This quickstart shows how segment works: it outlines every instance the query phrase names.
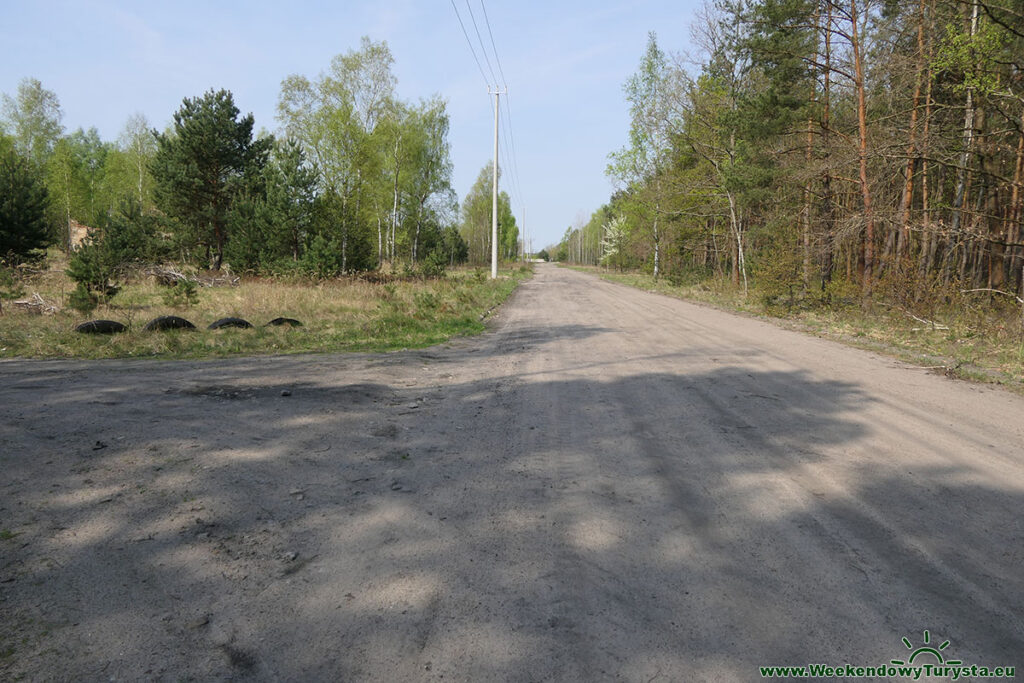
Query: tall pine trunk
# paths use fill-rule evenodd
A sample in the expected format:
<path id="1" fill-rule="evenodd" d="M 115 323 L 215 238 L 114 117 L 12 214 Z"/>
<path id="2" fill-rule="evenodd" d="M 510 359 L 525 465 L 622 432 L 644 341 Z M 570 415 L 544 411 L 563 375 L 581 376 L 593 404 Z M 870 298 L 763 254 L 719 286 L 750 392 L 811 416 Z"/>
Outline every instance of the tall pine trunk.
<path id="1" fill-rule="evenodd" d="M 862 198 L 865 224 L 865 235 L 863 249 L 863 291 L 866 298 L 871 296 L 873 269 L 874 271 L 875 228 L 872 207 L 872 200 L 867 171 L 867 138 L 865 81 L 863 63 L 863 48 L 858 37 L 859 19 L 856 0 L 850 0 L 851 46 L 853 54 L 855 77 L 855 87 L 857 99 L 859 179 Z"/>
<path id="2" fill-rule="evenodd" d="M 905 182 L 901 201 L 900 222 L 896 252 L 898 257 L 902 259 L 908 247 L 910 235 L 909 230 L 914 184 L 914 170 L 918 157 L 916 137 L 919 107 L 925 69 L 925 54 L 924 35 L 925 13 L 925 0 L 920 0 L 919 7 L 917 33 L 917 47 L 918 53 L 915 72 L 915 87 L 912 102 L 911 116 L 907 149 L 907 162 L 905 168 Z"/>
<path id="3" fill-rule="evenodd" d="M 802 235 L 802 281 L 804 294 L 810 289 L 811 267 L 811 181 L 809 177 L 805 182 L 803 190 Z M 813 138 L 812 121 L 809 117 L 807 123 L 805 158 L 807 165 L 811 166 Z"/>
<path id="4" fill-rule="evenodd" d="M 824 165 L 824 171 L 822 181 L 822 214 L 824 222 L 822 275 L 821 276 L 821 289 L 824 294 L 832 278 L 835 259 L 835 248 L 833 234 L 835 211 L 835 202 L 832 189 L 831 160 L 831 120 L 831 61 L 832 13 L 833 9 L 831 0 L 826 0 L 826 19 L 824 37 L 823 94 L 822 123 L 822 150 Z"/>
<path id="5" fill-rule="evenodd" d="M 972 154 L 974 138 L 975 118 L 975 106 L 973 94 L 973 87 L 966 85 L 965 111 L 962 135 L 962 149 L 958 169 L 956 187 L 953 200 L 950 235 L 951 243 L 949 247 L 950 252 L 947 256 L 944 269 L 944 279 L 948 281 L 951 271 L 954 245 L 961 246 L 966 254 L 967 244 L 962 244 L 961 235 L 963 207 L 967 196 L 969 176 L 968 169 Z M 969 35 L 972 41 L 977 32 L 979 7 L 977 0 L 973 0 L 971 12 Z"/>

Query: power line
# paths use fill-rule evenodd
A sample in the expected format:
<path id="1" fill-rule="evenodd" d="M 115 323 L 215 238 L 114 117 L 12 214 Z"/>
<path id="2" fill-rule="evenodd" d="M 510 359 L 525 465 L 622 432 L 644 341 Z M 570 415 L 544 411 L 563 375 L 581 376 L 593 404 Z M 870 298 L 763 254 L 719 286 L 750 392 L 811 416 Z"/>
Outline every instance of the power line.
<path id="1" fill-rule="evenodd" d="M 484 46 L 480 32 L 469 2 L 469 0 L 466 0 L 466 5 L 468 10 L 483 54 L 489 70 L 494 81 L 496 89 L 498 84 L 498 80 L 490 63 L 485 46 Z"/>
<path id="2" fill-rule="evenodd" d="M 509 156 L 511 152 L 506 152 L 504 165 L 508 172 L 507 175 L 512 193 L 518 201 L 517 203 L 522 204 L 523 193 L 515 173 L 514 165 L 514 160 Z M 505 140 L 507 148 L 509 147 L 507 135 Z"/>
<path id="3" fill-rule="evenodd" d="M 502 166 L 506 171 L 506 175 L 509 182 L 510 188 L 517 197 L 522 196 L 515 179 L 513 167 L 509 157 L 509 147 L 507 135 L 503 126 L 502 130 L 504 142 L 504 147 L 500 152 L 502 159 Z"/>
<path id="4" fill-rule="evenodd" d="M 486 76 L 476 53 L 454 1 L 455 0 L 451 0 L 451 3 L 460 24 L 463 33 L 475 62 L 486 85 L 490 86 Z"/>
<path id="5" fill-rule="evenodd" d="M 508 131 L 505 138 L 509 140 L 509 156 L 511 160 L 510 169 L 510 178 L 515 185 L 521 204 L 523 195 L 519 174 L 519 161 L 515 146 L 515 135 L 512 129 L 512 110 L 508 95 L 505 96 L 505 112 L 508 116 L 506 127 Z M 487 29 L 487 35 L 490 39 L 490 48 L 494 53 L 496 62 L 498 66 L 498 71 L 502 76 L 502 84 L 508 91 L 508 83 L 505 78 L 505 71 L 502 67 L 502 59 L 498 52 L 498 46 L 495 42 L 495 35 L 490 26 L 490 18 L 487 14 L 487 6 L 480 0 L 480 7 L 483 11 L 483 22 Z M 468 5 L 469 0 L 465 0 Z"/>
<path id="6" fill-rule="evenodd" d="M 509 188 L 517 198 L 521 208 L 525 211 L 525 205 L 518 165 L 517 152 L 511 122 L 511 111 L 507 96 L 505 104 L 507 123 L 500 132 L 505 144 L 499 149 L 498 142 L 497 118 L 500 113 L 499 97 L 495 97 L 495 152 L 493 162 L 495 166 L 495 193 L 497 189 L 496 176 L 498 167 L 504 167 L 508 172 Z M 485 44 L 469 0 L 465 0 L 466 8 L 469 13 L 478 41 L 479 46 L 497 91 L 499 81 L 496 75 Z M 508 87 L 484 1 L 480 0 L 480 5 L 482 9 L 494 59 L 501 77 L 500 83 L 504 88 L 504 94 L 508 94 Z M 454 0 L 450 1 L 477 67 L 490 93 L 490 84 Z"/>
<path id="7" fill-rule="evenodd" d="M 509 142 L 509 156 L 512 164 L 508 164 L 510 172 L 510 179 L 515 186 L 521 202 L 523 195 L 521 188 L 521 182 L 518 166 L 518 159 L 511 119 L 510 98 L 506 95 L 505 105 L 507 117 L 507 129 L 506 138 Z M 507 92 L 508 88 L 494 38 L 484 0 L 480 0 L 481 7 L 495 60 L 502 78 L 502 83 Z M 466 0 L 468 6 L 469 0 Z"/>
<path id="8" fill-rule="evenodd" d="M 480 0 L 481 7 L 483 11 L 485 22 L 490 39 L 493 53 L 494 53 L 498 68 L 502 78 L 502 84 L 507 89 L 507 83 L 502 69 L 500 59 L 495 44 L 485 5 L 483 0 Z M 506 102 L 506 108 L 507 106 L 507 100 Z"/>
<path id="9" fill-rule="evenodd" d="M 502 165 L 506 172 L 506 176 L 513 194 L 518 198 L 520 203 L 522 203 L 523 194 L 519 180 L 516 161 L 513 149 L 510 141 L 508 128 L 507 124 L 501 128 L 504 142 L 502 152 L 503 160 Z"/>
<path id="10" fill-rule="evenodd" d="M 511 110 L 509 102 L 510 96 L 506 95 L 505 107 L 506 106 L 508 136 L 510 140 L 510 146 L 513 164 L 513 171 L 516 177 L 517 186 L 521 184 L 520 181 L 518 165 L 518 158 L 514 135 L 511 118 Z M 521 187 L 520 194 L 522 196 Z"/>

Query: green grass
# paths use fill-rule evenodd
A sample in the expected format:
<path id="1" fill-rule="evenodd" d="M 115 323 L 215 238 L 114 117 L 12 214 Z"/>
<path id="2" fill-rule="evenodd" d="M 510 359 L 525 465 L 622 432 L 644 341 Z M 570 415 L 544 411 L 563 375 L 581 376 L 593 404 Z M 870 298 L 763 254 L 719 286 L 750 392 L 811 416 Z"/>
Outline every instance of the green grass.
<path id="1" fill-rule="evenodd" d="M 917 317 L 935 324 L 913 319 L 910 311 L 878 301 L 865 309 L 858 300 L 850 299 L 830 306 L 798 301 L 791 307 L 785 299 L 768 304 L 763 294 L 753 288 L 745 298 L 742 291 L 726 280 L 703 280 L 674 285 L 665 278 L 655 280 L 650 274 L 609 272 L 593 267 L 573 267 L 579 270 L 596 274 L 606 280 L 691 301 L 707 304 L 721 309 L 770 319 L 781 326 L 813 334 L 899 358 L 914 365 L 964 379 L 1002 384 L 1018 392 L 1024 392 L 1024 331 L 1021 326 L 1020 309 L 1007 301 L 962 297 L 954 302 L 929 306 L 927 311 L 916 311 Z"/>
<path id="2" fill-rule="evenodd" d="M 481 276 L 483 271 L 460 269 L 437 279 L 396 278 L 380 279 L 341 278 L 327 281 L 244 279 L 238 286 L 200 287 L 198 305 L 176 309 L 163 302 L 166 289 L 145 278 L 128 283 L 109 303 L 88 314 L 80 314 L 66 305 L 72 286 L 57 263 L 46 272 L 34 274 L 24 285 L 26 293 L 38 292 L 46 301 L 56 303 L 61 309 L 50 316 L 16 310 L 8 303 L 0 320 L 0 358 L 205 358 L 246 355 L 344 351 L 383 351 L 430 346 L 457 336 L 475 334 L 484 330 L 482 315 L 505 300 L 531 271 L 517 267 L 503 270 L 496 281 Z M 110 336 L 75 333 L 76 324 L 93 319 L 111 319 L 127 324 L 130 331 Z M 151 318 L 171 314 L 187 318 L 200 329 L 149 333 L 142 328 Z M 226 316 L 242 317 L 257 326 L 253 329 L 205 330 L 207 324 Z M 303 327 L 262 327 L 276 316 L 300 319 Z"/>

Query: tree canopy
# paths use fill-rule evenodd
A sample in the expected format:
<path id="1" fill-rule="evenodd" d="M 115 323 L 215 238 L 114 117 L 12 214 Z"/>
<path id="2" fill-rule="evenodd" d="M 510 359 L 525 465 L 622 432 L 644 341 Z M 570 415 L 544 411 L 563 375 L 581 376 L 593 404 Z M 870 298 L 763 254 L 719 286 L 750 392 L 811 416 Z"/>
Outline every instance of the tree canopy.
<path id="1" fill-rule="evenodd" d="M 49 199 L 41 177 L 34 164 L 20 154 L 11 141 L 0 139 L 0 259 L 16 261 L 31 257 L 38 250 L 46 246 L 48 241 L 48 223 L 46 217 Z"/>
<path id="2" fill-rule="evenodd" d="M 459 230 L 468 247 L 469 262 L 475 265 L 483 265 L 491 262 L 493 175 L 493 163 L 488 163 L 480 172 L 472 187 L 464 199 L 462 206 L 462 219 Z M 499 258 L 512 260 L 516 258 L 519 250 L 519 234 L 515 218 L 511 210 L 510 198 L 504 190 L 498 193 L 498 236 Z M 499 167 L 499 180 L 501 175 Z"/>
<path id="3" fill-rule="evenodd" d="M 258 179 L 267 160 L 272 139 L 253 139 L 253 118 L 251 114 L 239 118 L 240 112 L 231 93 L 225 90 L 211 90 L 200 97 L 184 99 L 181 107 L 174 115 L 172 128 L 169 132 L 156 134 L 158 148 L 151 163 L 155 183 L 157 206 L 168 215 L 180 221 L 188 231 L 189 242 L 203 249 L 213 268 L 220 269 L 228 236 L 228 220 L 235 199 Z"/>
<path id="4" fill-rule="evenodd" d="M 700 63 L 665 53 L 651 34 L 637 70 L 623 88 L 631 113 L 627 145 L 610 155 L 608 173 L 617 183 L 616 194 L 592 218 L 570 228 L 555 252 L 572 261 L 596 264 L 609 255 L 609 242 L 621 242 L 615 256 L 654 273 L 727 275 L 741 287 L 752 277 L 764 293 L 796 291 L 828 303 L 836 292 L 857 291 L 865 301 L 881 291 L 905 301 L 971 287 L 1021 289 L 1024 266 L 1024 126 L 1021 115 L 1024 90 L 1019 58 L 1024 42 L 1019 11 L 982 0 L 861 3 L 835 0 L 714 0 L 698 17 L 693 31 L 702 51 Z M 608 211 L 622 220 L 613 230 Z"/>
<path id="5" fill-rule="evenodd" d="M 39 80 L 32 78 L 25 78 L 19 84 L 16 95 L 12 97 L 5 93 L 0 100 L 0 121 L 4 131 L 13 138 L 15 149 L 25 158 L 39 167 L 44 165 L 64 130 L 61 123 L 62 111 L 56 94 L 44 88 Z"/>

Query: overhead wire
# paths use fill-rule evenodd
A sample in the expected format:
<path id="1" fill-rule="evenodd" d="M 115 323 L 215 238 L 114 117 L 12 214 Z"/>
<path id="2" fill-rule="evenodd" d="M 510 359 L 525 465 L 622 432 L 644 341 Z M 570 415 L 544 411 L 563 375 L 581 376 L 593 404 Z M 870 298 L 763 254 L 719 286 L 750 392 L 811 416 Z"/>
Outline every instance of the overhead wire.
<path id="1" fill-rule="evenodd" d="M 482 8 L 488 33 L 490 38 L 492 48 L 502 79 L 502 83 L 507 91 L 507 84 L 495 44 L 485 5 L 483 0 L 479 0 Z"/>
<path id="2" fill-rule="evenodd" d="M 511 116 L 511 108 L 509 102 L 509 97 L 506 93 L 505 103 L 507 124 L 506 126 L 513 165 L 513 172 L 517 187 L 520 187 L 520 196 L 522 196 L 519 170 L 518 165 L 518 157 L 512 123 Z"/>
<path id="3" fill-rule="evenodd" d="M 455 12 L 461 28 L 475 62 L 482 77 L 489 89 L 489 83 L 472 43 L 469 37 L 462 19 L 454 0 L 451 0 L 452 7 Z"/>
<path id="4" fill-rule="evenodd" d="M 451 0 L 451 4 L 458 20 L 463 34 L 475 62 L 489 92 L 492 81 L 496 90 L 499 83 L 505 88 L 505 103 L 506 125 L 501 127 L 504 144 L 499 149 L 499 159 L 495 159 L 493 163 L 499 163 L 509 171 L 507 175 L 510 187 L 518 199 L 521 208 L 525 213 L 524 195 L 522 191 L 515 140 L 512 123 L 507 83 L 492 31 L 484 0 L 480 0 L 481 7 L 495 63 L 501 76 L 500 82 L 496 75 L 469 0 L 465 1 L 478 41 L 481 53 L 493 80 L 489 81 L 468 32 L 455 1 Z"/>
<path id="5" fill-rule="evenodd" d="M 503 130 L 507 129 L 505 137 L 509 147 L 510 169 L 510 180 L 515 187 L 522 206 L 523 197 L 518 166 L 518 161 L 515 144 L 507 84 L 494 38 L 484 0 L 480 0 L 481 7 L 491 46 L 501 78 L 501 82 L 505 90 L 505 109 L 507 117 L 507 124 Z M 468 6 L 469 0 L 466 0 Z"/>
<path id="6" fill-rule="evenodd" d="M 469 12 L 484 58 L 492 77 L 496 90 L 499 83 L 489 59 L 476 21 L 469 0 L 465 0 L 467 9 Z"/>

